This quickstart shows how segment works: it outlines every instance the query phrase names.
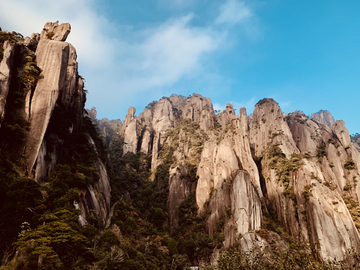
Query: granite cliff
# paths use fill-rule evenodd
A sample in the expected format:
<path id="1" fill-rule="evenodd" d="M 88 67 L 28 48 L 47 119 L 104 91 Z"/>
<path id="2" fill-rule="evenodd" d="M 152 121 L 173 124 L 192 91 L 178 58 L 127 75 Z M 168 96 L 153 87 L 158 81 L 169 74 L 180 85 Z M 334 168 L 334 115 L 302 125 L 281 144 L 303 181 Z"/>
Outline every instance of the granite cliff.
<path id="1" fill-rule="evenodd" d="M 66 23 L 62 24 L 47 22 L 40 34 L 36 33 L 24 39 L 18 34 L 2 32 L 2 37 L 7 40 L 2 44 L 3 54 L 0 66 L 0 112 L 3 122 L 0 132 L 2 139 L 8 140 L 11 135 L 19 137 L 20 141 L 11 146 L 15 146 L 10 150 L 10 145 L 2 144 L 2 151 L 10 151 L 18 174 L 32 178 L 40 184 L 44 184 L 47 179 L 68 152 L 72 137 L 83 134 L 88 148 L 93 148 L 93 152 L 101 151 L 94 141 L 93 135 L 97 136 L 96 131 L 92 133 L 85 130 L 90 127 L 85 122 L 84 108 L 86 97 L 83 78 L 78 74 L 77 56 L 75 48 L 69 43 L 65 42 L 71 30 L 70 24 Z M 85 224 L 87 215 L 94 210 L 104 225 L 110 211 L 110 187 L 108 175 L 104 164 L 105 160 L 97 156 L 90 165 L 97 173 L 98 178 L 84 188 L 79 189 L 80 198 L 78 207 L 81 211 L 80 221 Z M 19 134 L 10 134 L 15 128 L 19 129 Z"/>
<path id="2" fill-rule="evenodd" d="M 197 94 L 189 97 L 172 96 L 150 104 L 138 117 L 134 116 L 136 108 L 130 107 L 119 133 L 124 136 L 123 153 L 142 153 L 148 156 L 151 166 L 152 180 L 158 166 L 164 162 L 169 164 L 169 189 L 167 202 L 170 230 L 175 231 L 179 225 L 179 208 L 194 191 L 199 215 L 206 213 L 206 232 L 211 236 L 219 232 L 219 223 L 223 224 L 220 230 L 223 238 L 212 252 L 212 262 L 215 263 L 221 251 L 239 243 L 242 248 L 249 250 L 255 248 L 260 243 L 265 246 L 281 237 L 266 229 L 267 219 L 263 217 L 271 213 L 287 234 L 302 243 L 309 243 L 309 252 L 325 261 L 344 260 L 349 250 L 359 250 L 360 246 L 359 228 L 360 224 L 358 220 L 360 191 L 357 182 L 360 177 L 360 156 L 342 120 L 336 122 L 328 111 L 321 111 L 310 118 L 300 112 L 284 114 L 273 99 L 263 99 L 256 104 L 253 115 L 249 118 L 245 109 L 240 109 L 240 115 L 236 115 L 232 104 L 227 104 L 226 109 L 219 114 L 215 114 L 210 100 Z M 196 171 L 196 179 L 190 180 L 186 177 L 191 169 Z"/>

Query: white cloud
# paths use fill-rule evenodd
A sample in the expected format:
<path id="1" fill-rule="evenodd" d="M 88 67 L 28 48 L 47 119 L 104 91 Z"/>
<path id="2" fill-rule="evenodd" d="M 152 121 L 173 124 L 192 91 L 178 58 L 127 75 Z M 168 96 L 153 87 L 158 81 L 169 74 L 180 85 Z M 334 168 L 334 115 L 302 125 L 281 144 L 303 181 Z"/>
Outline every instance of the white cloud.
<path id="1" fill-rule="evenodd" d="M 218 24 L 222 24 L 226 23 L 231 24 L 236 24 L 252 16 L 252 13 L 250 9 L 246 6 L 244 2 L 241 2 L 237 0 L 227 0 L 224 4 L 220 6 L 220 13 L 215 22 Z"/>
<path id="2" fill-rule="evenodd" d="M 131 44 L 127 43 L 123 43 L 121 47 L 118 66 L 122 71 L 122 76 L 127 78 L 124 85 L 126 87 L 145 90 L 154 87 L 160 87 L 173 84 L 184 76 L 188 75 L 202 68 L 202 57 L 207 54 L 217 49 L 221 41 L 221 36 L 210 29 L 193 27 L 189 25 L 193 15 L 190 15 L 170 20 L 155 28 L 145 30 L 135 43 Z"/>

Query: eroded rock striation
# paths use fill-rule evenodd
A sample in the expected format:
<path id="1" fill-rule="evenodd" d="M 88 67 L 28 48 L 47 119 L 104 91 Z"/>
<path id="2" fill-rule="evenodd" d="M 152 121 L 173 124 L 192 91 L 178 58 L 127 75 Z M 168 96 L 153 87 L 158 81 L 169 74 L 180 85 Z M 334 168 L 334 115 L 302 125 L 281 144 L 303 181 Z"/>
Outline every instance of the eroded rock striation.
<path id="1" fill-rule="evenodd" d="M 64 148 L 69 147 L 69 138 L 73 134 L 78 134 L 87 130 L 83 125 L 84 119 L 84 107 L 86 99 L 86 94 L 84 90 L 84 81 L 78 73 L 78 67 L 76 50 L 66 39 L 71 30 L 70 23 L 61 24 L 57 23 L 47 22 L 40 35 L 36 33 L 23 39 L 10 33 L 6 35 L 12 43 L 7 41 L 3 44 L 4 52 L 0 67 L 0 118 L 10 119 L 6 113 L 16 114 L 17 118 L 23 121 L 15 124 L 7 122 L 8 127 L 14 126 L 21 130 L 23 138 L 20 145 L 21 153 L 15 151 L 14 155 L 18 155 L 18 170 L 24 175 L 35 179 L 38 183 L 43 184 L 45 179 L 56 169 L 58 162 L 63 156 Z M 90 166 L 97 172 L 98 179 L 93 183 L 87 185 L 86 189 L 78 190 L 81 200 L 75 204 L 82 212 L 79 219 L 82 225 L 86 224 L 86 217 L 93 210 L 104 225 L 110 209 L 110 186 L 104 159 L 99 159 L 100 155 L 91 135 L 87 134 L 89 140 L 80 142 L 88 145 L 88 149 L 92 149 L 98 156 Z M 6 106 L 9 99 L 13 107 L 11 112 L 6 112 Z M 18 99 L 14 106 L 14 94 Z M 80 178 L 84 180 L 85 176 L 80 174 Z M 20 123 L 25 127 L 19 127 Z"/>
<path id="2" fill-rule="evenodd" d="M 138 117 L 134 117 L 135 109 L 131 107 L 125 119 L 122 133 L 125 139 L 124 152 L 142 153 L 150 157 L 153 174 L 161 163 L 171 164 L 169 171 L 169 191 L 168 198 L 169 220 L 171 230 L 175 230 L 179 225 L 178 208 L 194 191 L 199 215 L 207 215 L 206 224 L 210 236 L 219 231 L 219 223 L 224 237 L 223 245 L 215 247 L 211 261 L 215 262 L 221 250 L 232 246 L 235 242 L 239 242 L 244 248 L 249 250 L 257 245 L 267 245 L 273 239 L 282 239 L 276 232 L 271 232 L 271 240 L 264 238 L 256 232 L 263 228 L 264 212 L 271 212 L 287 234 L 304 243 L 309 243 L 311 251 L 326 261 L 344 259 L 348 250 L 360 250 L 360 240 L 357 217 L 359 201 L 359 189 L 356 183 L 360 177 L 360 164 L 359 153 L 351 142 L 349 133 L 342 121 L 334 121 L 330 113 L 323 111 L 317 114 L 313 114 L 311 119 L 301 112 L 284 114 L 277 103 L 272 99 L 263 99 L 257 103 L 253 114 L 248 118 L 245 108 L 240 110 L 240 116 L 236 114 L 232 105 L 228 103 L 221 113 L 215 114 L 210 100 L 195 93 L 192 97 L 172 96 L 150 104 Z M 196 168 L 196 178 L 189 177 L 191 168 Z M 279 241 L 279 245 L 284 246 L 283 242 Z"/>
<path id="3" fill-rule="evenodd" d="M 13 63 L 13 59 L 14 55 L 15 45 L 11 44 L 9 41 L 5 41 L 3 45 L 3 51 L 4 49 L 3 57 L 0 63 L 0 118 L 3 118 L 5 113 L 5 109 L 7 97 L 9 92 L 10 83 L 11 79 L 11 72 Z"/>

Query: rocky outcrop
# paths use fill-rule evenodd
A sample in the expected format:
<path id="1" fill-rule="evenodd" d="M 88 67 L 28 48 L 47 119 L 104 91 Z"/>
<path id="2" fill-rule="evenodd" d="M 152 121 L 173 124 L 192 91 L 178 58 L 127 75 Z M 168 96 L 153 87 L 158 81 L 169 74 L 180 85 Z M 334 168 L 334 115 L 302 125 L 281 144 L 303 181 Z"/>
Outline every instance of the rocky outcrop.
<path id="1" fill-rule="evenodd" d="M 123 148 L 124 152 L 141 152 L 152 155 L 151 166 L 153 171 L 162 162 L 159 158 L 159 152 L 165 141 L 165 135 L 167 131 L 175 127 L 178 123 L 181 117 L 185 119 L 190 119 L 199 125 L 202 130 L 206 131 L 213 127 L 215 114 L 214 114 L 211 100 L 195 93 L 192 97 L 185 98 L 181 96 L 173 95 L 169 98 L 164 98 L 156 102 L 152 102 L 138 117 L 134 117 L 135 108 L 130 107 L 123 123 L 122 133 L 124 134 L 125 143 Z"/>
<path id="2" fill-rule="evenodd" d="M 54 22 L 56 23 L 48 22 L 46 23 L 40 35 L 40 39 L 44 39 L 43 40 L 47 39 L 57 41 L 65 41 L 71 30 L 71 27 L 69 23 L 64 23 L 59 25 L 59 21 Z"/>
<path id="3" fill-rule="evenodd" d="M 351 137 L 350 139 L 349 131 L 345 128 L 345 124 L 343 120 L 337 120 L 332 127 L 333 132 L 334 132 L 344 147 L 347 147 L 351 145 Z"/>
<path id="4" fill-rule="evenodd" d="M 5 113 L 5 109 L 7 97 L 9 92 L 10 83 L 11 79 L 11 72 L 13 61 L 15 46 L 8 41 L 5 41 L 3 45 L 3 50 L 4 50 L 2 62 L 1 60 L 0 65 L 0 118 L 3 118 Z"/>
<path id="5" fill-rule="evenodd" d="M 172 169 L 170 173 L 169 184 L 169 200 L 168 198 L 169 216 L 170 228 L 173 230 L 178 227 L 179 222 L 178 211 L 177 205 L 178 206 L 183 202 L 184 202 L 189 195 L 191 190 L 191 185 L 186 179 L 182 179 L 182 175 L 188 174 L 188 168 L 184 165 L 180 166 Z"/>
<path id="6" fill-rule="evenodd" d="M 96 214 L 101 219 L 103 227 L 105 226 L 110 210 L 111 189 L 109 179 L 106 168 L 100 158 L 97 158 L 95 162 L 94 161 L 94 166 L 99 174 L 99 179 L 94 185 L 89 185 L 85 191 L 80 191 L 80 198 L 79 209 L 83 210 L 79 216 L 79 221 L 83 222 L 90 213 L 90 210 L 94 210 Z M 95 144 L 89 135 L 88 139 L 96 153 L 97 151 Z"/>
<path id="7" fill-rule="evenodd" d="M 215 189 L 225 180 L 230 177 L 235 172 L 241 169 L 248 171 L 251 176 L 251 180 L 256 188 L 261 199 L 262 193 L 260 182 L 259 173 L 255 163 L 252 157 L 250 146 L 249 133 L 247 122 L 246 110 L 242 109 L 240 118 L 233 114 L 234 110 L 231 104 L 227 104 L 227 109 L 218 116 L 219 122 L 223 123 L 223 133 L 218 140 L 214 138 L 205 143 L 198 170 L 199 181 L 198 182 L 196 196 L 198 205 L 201 211 L 205 202 L 209 197 L 210 189 Z"/>
<path id="8" fill-rule="evenodd" d="M 261 158 L 262 172 L 265 182 L 265 196 L 268 207 L 274 209 L 283 227 L 292 235 L 303 241 L 310 241 L 313 248 L 323 259 L 330 260 L 334 258 L 343 259 L 348 248 L 359 249 L 359 234 L 352 219 L 351 215 L 342 199 L 342 191 L 350 180 L 344 172 L 344 165 L 348 156 L 346 148 L 349 141 L 349 136 L 341 123 L 333 125 L 334 132 L 326 126 L 308 119 L 301 113 L 291 114 L 284 118 L 277 104 L 272 100 L 259 101 L 256 106 L 250 126 L 251 140 L 255 155 Z M 289 213 L 296 213 L 296 215 L 289 215 Z M 280 150 L 277 154 L 275 149 Z"/>
<path id="9" fill-rule="evenodd" d="M 218 222 L 221 217 L 230 216 L 226 223 L 224 230 L 225 234 L 225 248 L 232 246 L 238 237 L 252 231 L 258 230 L 261 228 L 262 216 L 261 203 L 260 198 L 256 190 L 251 181 L 250 176 L 246 171 L 239 171 L 220 186 L 222 187 L 215 190 L 210 200 L 210 204 L 209 205 L 211 212 L 208 223 L 210 234 L 212 234 L 215 229 Z"/>
<path id="10" fill-rule="evenodd" d="M 65 86 L 63 97 L 64 104 L 70 104 L 69 99 L 71 98 L 70 93 L 77 86 L 78 80 L 76 72 L 77 72 L 76 58 L 76 53 L 74 48 L 66 42 L 64 42 L 70 31 L 70 24 L 59 25 L 57 21 L 56 23 L 47 23 L 44 28 L 40 36 L 40 40 L 36 50 L 37 64 L 42 71 L 40 75 L 41 76 L 37 83 L 34 93 L 29 92 L 26 101 L 27 114 L 30 125 L 30 129 L 26 143 L 25 149 L 26 169 L 29 173 L 32 171 L 50 119 L 61 92 Z M 45 33 L 54 33 L 52 41 Z M 68 68 L 69 63 L 73 66 L 75 68 Z M 82 113 L 79 115 L 82 117 Z"/>
<path id="11" fill-rule="evenodd" d="M 301 112 L 284 114 L 277 103 L 272 99 L 262 99 L 256 105 L 253 115 L 248 117 L 245 109 L 240 109 L 240 116 L 236 115 L 232 104 L 227 104 L 225 110 L 215 116 L 210 100 L 194 93 L 191 97 L 172 96 L 150 104 L 136 119 L 134 115 L 135 109 L 131 109 L 124 121 L 123 133 L 126 141 L 124 152 L 142 152 L 149 155 L 153 173 L 159 164 L 170 157 L 172 161 L 170 170 L 168 203 L 170 227 L 172 231 L 179 225 L 178 206 L 187 199 L 190 193 L 195 190 L 195 196 L 200 215 L 207 214 L 207 230 L 210 235 L 219 230 L 219 224 L 224 224 L 223 232 L 225 239 L 223 245 L 226 249 L 238 241 L 246 249 L 266 246 L 269 239 L 264 239 L 256 232 L 262 227 L 263 211 L 271 212 L 287 233 L 301 242 L 310 243 L 312 252 L 327 261 L 335 259 L 343 260 L 348 249 L 360 250 L 360 238 L 358 230 L 360 224 L 357 220 L 360 189 L 356 183 L 359 178 L 360 154 L 351 143 L 349 134 L 342 121 L 333 122 L 330 113 L 323 112 L 311 119 Z M 276 232 L 268 232 L 272 239 L 277 239 L 277 246 L 287 248 Z M 190 165 L 196 167 L 197 180 L 189 181 Z M 214 249 L 213 258 L 218 256 L 223 247 Z"/>
<path id="12" fill-rule="evenodd" d="M 327 127 L 331 128 L 335 121 L 330 112 L 325 110 L 320 110 L 320 111 L 316 113 L 312 113 L 311 116 L 311 120 L 317 121 L 318 122 L 322 124 L 327 126 Z"/>
<path id="13" fill-rule="evenodd" d="M 31 47 L 35 47 L 35 45 L 39 42 L 40 38 L 40 34 L 38 33 L 32 33 L 30 37 L 26 36 L 23 42 L 23 43 L 25 46 L 31 49 L 34 49 Z"/>
<path id="14" fill-rule="evenodd" d="M 36 53 L 37 57 L 37 64 L 42 71 L 41 75 L 42 77 L 38 82 L 31 100 L 29 100 L 30 104 L 29 118 L 30 128 L 25 148 L 26 164 L 27 171 L 31 172 L 35 162 L 43 139 L 51 116 L 60 93 L 60 91 L 64 85 L 69 55 L 69 45 L 64 42 L 56 41 L 40 40 Z"/>
<path id="15" fill-rule="evenodd" d="M 215 116 L 211 100 L 198 94 L 193 94 L 191 97 L 186 99 L 186 102 L 182 110 L 182 117 L 190 119 L 199 124 L 202 129 L 206 132 L 214 125 L 214 118 Z"/>
<path id="16" fill-rule="evenodd" d="M 100 134 L 103 139 L 105 144 L 108 148 L 110 151 L 112 147 L 111 142 L 112 138 L 114 138 L 114 136 L 120 136 L 122 128 L 122 124 L 121 120 L 117 119 L 118 120 L 109 120 L 106 118 L 104 118 L 100 120 L 98 120 L 92 116 L 91 117 L 91 112 L 90 115 L 93 123 L 98 127 Z"/>
<path id="17" fill-rule="evenodd" d="M 72 131 L 81 127 L 83 119 L 83 110 L 85 101 L 84 86 L 83 80 L 78 74 L 78 68 L 76 50 L 71 44 L 64 42 L 67 36 L 70 32 L 70 24 L 59 24 L 56 22 L 46 24 L 40 36 L 36 51 L 37 66 L 42 70 L 34 92 L 29 91 L 26 98 L 25 111 L 30 124 L 30 128 L 25 145 L 25 165 L 28 175 L 33 171 L 35 161 L 43 171 L 45 165 L 39 163 L 43 158 L 40 149 L 55 106 L 59 105 L 65 110 L 73 112 L 73 124 L 70 130 Z M 39 180 L 48 174 L 38 173 L 36 179 Z M 51 171 L 50 167 L 45 171 Z M 35 34 L 33 38 L 37 38 Z"/>
<path id="18" fill-rule="evenodd" d="M 256 104 L 255 108 L 250 125 L 250 139 L 251 147 L 254 151 L 254 155 L 258 157 L 266 149 L 270 142 L 275 143 L 280 143 L 279 147 L 288 158 L 293 153 L 299 153 L 289 127 L 285 121 L 283 114 L 278 105 L 273 99 L 263 99 Z"/>
<path id="19" fill-rule="evenodd" d="M 123 152 L 124 154 L 128 152 L 136 153 L 137 149 L 137 140 L 138 142 L 136 124 L 137 122 L 135 117 L 134 116 L 136 110 L 134 107 L 130 107 L 128 110 L 127 114 L 123 123 L 124 135 L 124 141 Z"/>
<path id="20" fill-rule="evenodd" d="M 41 34 L 34 34 L 17 45 L 26 51 L 27 57 L 32 59 L 30 65 L 24 66 L 21 71 L 15 73 L 18 77 L 27 75 L 27 69 L 38 66 L 41 71 L 39 79 L 31 77 L 34 82 L 34 87 L 28 87 L 24 93 L 24 107 L 19 114 L 29 123 L 29 130 L 24 128 L 25 142 L 23 156 L 18 160 L 25 160 L 22 168 L 24 176 L 33 177 L 38 183 L 43 184 L 44 180 L 55 168 L 70 135 L 80 131 L 83 125 L 84 117 L 83 113 L 86 98 L 83 79 L 79 76 L 76 50 L 73 46 L 65 41 L 71 29 L 70 24 L 60 24 L 56 22 L 46 24 Z M 79 217 L 79 221 L 82 225 L 86 224 L 86 217 L 93 209 L 104 225 L 110 209 L 110 186 L 106 168 L 98 153 L 92 138 L 89 136 L 88 144 L 93 147 L 98 156 L 93 165 L 100 178 L 92 184 L 87 186 L 86 190 L 78 189 L 81 201 L 73 205 L 82 211 Z M 11 64 L 14 47 L 6 42 L 4 58 L 0 66 L 3 75 L 1 83 L 1 108 L 4 108 L 11 75 Z M 11 89 L 17 89 L 20 84 L 15 82 Z M 36 59 L 30 51 L 36 49 Z M 23 57 L 22 52 L 19 52 L 18 58 Z M 5 111 L 1 110 L 2 116 Z"/>

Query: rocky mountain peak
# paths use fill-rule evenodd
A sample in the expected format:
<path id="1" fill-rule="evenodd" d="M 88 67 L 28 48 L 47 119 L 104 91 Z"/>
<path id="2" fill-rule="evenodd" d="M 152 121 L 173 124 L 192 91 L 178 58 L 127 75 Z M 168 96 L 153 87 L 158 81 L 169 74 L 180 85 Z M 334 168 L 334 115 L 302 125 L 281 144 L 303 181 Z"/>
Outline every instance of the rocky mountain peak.
<path id="1" fill-rule="evenodd" d="M 213 110 L 213 106 L 211 101 L 209 98 L 201 96 L 200 94 L 193 94 L 192 96 L 187 98 L 186 101 L 185 105 L 182 110 L 182 114 L 183 118 L 187 118 L 192 120 L 200 125 L 200 127 L 206 131 L 211 127 L 213 126 L 214 122 L 214 117 L 215 115 Z"/>
<path id="2" fill-rule="evenodd" d="M 342 120 L 337 120 L 331 127 L 333 131 L 337 136 L 341 142 L 343 146 L 347 147 L 348 146 L 351 144 L 351 141 L 348 129 L 345 126 L 345 122 Z"/>
<path id="3" fill-rule="evenodd" d="M 71 27 L 69 23 L 64 23 L 59 25 L 59 21 L 57 21 L 53 23 L 51 22 L 47 22 L 44 27 L 40 35 L 41 40 L 42 39 L 48 39 L 58 41 L 66 41 L 67 36 L 69 35 L 71 31 Z"/>
<path id="4" fill-rule="evenodd" d="M 124 130 L 128 124 L 134 119 L 134 117 L 136 110 L 135 108 L 131 106 L 128 110 L 124 120 L 123 123 L 123 124 Z"/>
<path id="5" fill-rule="evenodd" d="M 320 110 L 320 111 L 316 113 L 312 113 L 311 115 L 311 119 L 316 121 L 329 127 L 330 129 L 335 122 L 335 121 L 333 117 L 329 111 L 325 110 Z"/>

